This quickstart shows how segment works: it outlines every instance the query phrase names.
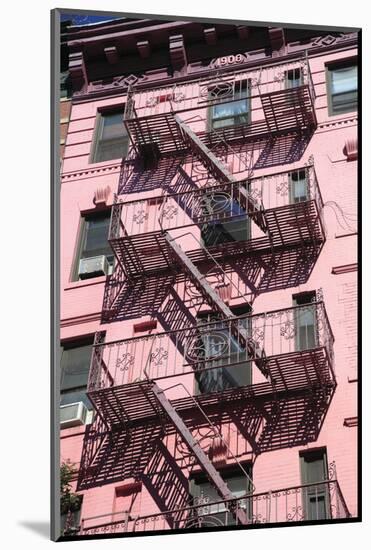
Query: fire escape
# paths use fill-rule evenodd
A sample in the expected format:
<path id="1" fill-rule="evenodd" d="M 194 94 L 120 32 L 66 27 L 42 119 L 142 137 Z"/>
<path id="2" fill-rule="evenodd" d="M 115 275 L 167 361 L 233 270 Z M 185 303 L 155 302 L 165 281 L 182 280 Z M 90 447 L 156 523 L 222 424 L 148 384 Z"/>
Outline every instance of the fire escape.
<path id="1" fill-rule="evenodd" d="M 151 164 L 170 157 L 179 157 L 181 161 L 175 178 L 155 197 L 146 195 L 132 202 L 117 196 L 113 207 L 109 239 L 117 261 L 118 280 L 105 311 L 118 313 L 122 305 L 119 294 L 124 286 L 151 285 L 158 308 L 171 326 L 162 333 L 105 343 L 100 332 L 96 337 L 87 392 L 95 410 L 95 421 L 87 433 L 79 482 L 82 489 L 93 482 L 102 483 L 113 481 L 109 473 L 120 463 L 118 478 L 142 478 L 145 471 L 151 476 L 151 465 L 164 438 L 176 437 L 211 483 L 236 524 L 246 525 L 252 522 L 245 506 L 238 502 L 220 473 L 210 451 L 216 445 L 224 449 L 225 455 L 243 469 L 215 422 L 222 408 L 236 418 L 250 410 L 249 426 L 244 432 L 257 453 L 278 426 L 281 400 L 303 399 L 321 415 L 329 402 L 336 385 L 333 369 L 332 333 L 320 294 L 306 307 L 288 308 L 273 312 L 235 316 L 229 304 L 231 296 L 251 306 L 258 292 L 250 290 L 263 280 L 270 261 L 274 268 L 276 250 L 321 247 L 325 239 L 321 218 L 322 200 L 312 162 L 302 167 L 307 189 L 304 199 L 290 202 L 290 171 L 258 177 L 253 172 L 253 153 L 246 154 L 240 174 L 236 178 L 231 161 L 239 160 L 238 146 L 264 139 L 270 141 L 288 134 L 311 135 L 315 129 L 314 89 L 307 60 L 301 60 L 298 65 L 278 66 L 247 75 L 243 73 L 219 75 L 208 80 L 149 90 L 129 90 L 124 119 L 136 156 Z M 201 113 L 215 105 L 241 100 L 240 89 L 249 90 L 253 101 L 259 101 L 263 119 L 207 132 L 200 130 Z M 184 377 L 202 376 L 237 364 L 256 366 L 255 382 L 194 395 Z M 252 222 L 249 236 L 206 246 L 202 238 L 204 229 L 248 219 Z M 298 349 L 294 336 L 296 320 L 308 311 L 316 321 L 313 343 Z M 177 291 L 179 287 L 191 289 L 197 297 L 197 306 L 180 315 L 164 315 L 170 303 L 177 308 Z M 245 261 L 249 256 L 262 258 L 258 275 L 243 286 L 234 271 L 236 263 Z M 188 494 L 183 502 L 184 517 L 168 509 L 168 527 L 193 514 Z M 193 429 L 199 424 L 211 430 L 211 445 L 206 448 Z M 285 88 L 288 71 L 300 69 L 302 81 L 297 87 Z M 287 188 L 286 200 L 271 202 L 272 180 L 279 190 Z M 196 317 L 201 308 L 209 310 L 209 320 L 200 325 Z M 205 176 L 196 181 L 192 167 L 195 163 L 203 167 Z M 142 361 L 138 371 L 136 361 L 139 356 Z"/>

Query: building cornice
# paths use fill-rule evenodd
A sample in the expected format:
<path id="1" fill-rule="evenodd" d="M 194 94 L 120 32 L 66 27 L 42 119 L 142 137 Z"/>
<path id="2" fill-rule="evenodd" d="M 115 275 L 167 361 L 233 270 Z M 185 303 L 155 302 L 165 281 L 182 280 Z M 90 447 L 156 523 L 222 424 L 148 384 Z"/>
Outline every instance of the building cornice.
<path id="1" fill-rule="evenodd" d="M 72 98 L 73 104 L 104 98 L 109 98 L 126 94 L 129 87 L 134 85 L 137 89 L 146 89 L 159 84 L 164 85 L 170 85 L 219 74 L 227 74 L 242 70 L 253 70 L 259 67 L 265 67 L 293 61 L 297 58 L 307 54 L 309 58 L 327 54 L 335 51 L 340 52 L 355 48 L 358 44 L 358 32 L 336 36 L 330 35 L 314 38 L 310 46 L 306 45 L 288 44 L 284 51 L 280 51 L 279 55 L 267 56 L 265 49 L 251 51 L 238 54 L 243 61 L 221 68 L 216 64 L 217 58 L 213 58 L 206 67 L 198 62 L 188 64 L 186 72 L 180 75 L 170 76 L 164 73 L 165 69 L 155 69 L 139 74 L 131 74 L 115 77 L 108 83 L 97 81 L 89 82 L 83 90 L 74 92 Z"/>

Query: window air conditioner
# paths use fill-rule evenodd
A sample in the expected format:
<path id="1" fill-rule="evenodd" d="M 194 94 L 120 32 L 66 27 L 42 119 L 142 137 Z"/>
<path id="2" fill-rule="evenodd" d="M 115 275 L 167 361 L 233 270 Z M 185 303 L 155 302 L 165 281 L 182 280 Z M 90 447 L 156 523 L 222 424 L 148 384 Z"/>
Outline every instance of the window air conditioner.
<path id="1" fill-rule="evenodd" d="M 88 410 L 82 401 L 79 402 L 60 406 L 60 424 L 61 428 L 67 428 L 86 424 L 86 419 Z"/>
<path id="2" fill-rule="evenodd" d="M 95 256 L 97 257 L 86 258 L 80 259 L 79 266 L 79 279 L 85 279 L 109 274 L 109 264 L 105 255 Z"/>

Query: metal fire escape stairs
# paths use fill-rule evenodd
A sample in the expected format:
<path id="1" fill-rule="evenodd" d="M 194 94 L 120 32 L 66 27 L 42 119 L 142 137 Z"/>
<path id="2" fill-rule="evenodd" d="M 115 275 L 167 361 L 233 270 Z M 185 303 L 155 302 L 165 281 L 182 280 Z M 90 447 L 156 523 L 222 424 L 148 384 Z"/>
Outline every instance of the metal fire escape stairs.
<path id="1" fill-rule="evenodd" d="M 177 114 L 173 116 L 185 141 L 192 151 L 212 175 L 218 182 L 224 182 L 236 185 L 237 181 L 224 165 L 206 145 L 201 140 L 191 129 Z M 241 200 L 241 205 L 248 213 L 251 218 L 263 232 L 267 233 L 267 226 L 264 211 L 258 204 L 249 194 L 245 187 L 241 185 L 239 189 Z"/>
<path id="2" fill-rule="evenodd" d="M 179 262 L 196 288 L 201 294 L 206 302 L 213 310 L 219 312 L 224 319 L 234 319 L 235 317 L 231 309 L 227 306 L 197 267 L 182 249 L 173 237 L 167 232 L 165 232 L 165 238 L 168 245 L 173 254 L 174 258 L 179 265 Z M 253 360 L 264 376 L 269 377 L 269 371 L 267 367 L 265 353 L 260 347 L 249 335 L 247 329 L 240 327 L 236 319 L 236 324 L 232 323 L 232 333 L 236 338 L 241 346 L 247 349 Z M 221 266 L 213 259 L 214 263 L 222 270 Z"/>
<path id="3" fill-rule="evenodd" d="M 161 389 L 155 381 L 150 379 L 145 369 L 144 374 L 150 381 L 152 392 L 161 408 L 174 427 L 177 433 L 185 444 L 190 452 L 194 457 L 199 465 L 206 474 L 209 480 L 213 485 L 223 501 L 229 502 L 229 510 L 236 519 L 239 524 L 246 525 L 250 523 L 247 515 L 244 509 L 239 507 L 235 503 L 235 497 L 218 471 L 212 463 L 200 444 L 195 438 L 171 402 L 166 395 L 164 389 Z M 235 455 L 231 452 L 220 433 L 203 410 L 195 398 L 189 392 L 183 384 L 180 383 L 165 389 L 168 390 L 180 385 L 184 389 L 206 420 L 219 440 L 221 440 L 246 477 L 249 483 L 251 492 L 255 489 L 250 477 L 240 463 Z"/>
<path id="4" fill-rule="evenodd" d="M 184 442 L 214 486 L 219 496 L 225 501 L 231 501 L 230 510 L 235 517 L 238 523 L 245 525 L 249 523 L 245 510 L 233 505 L 234 496 L 200 445 L 195 439 L 183 420 L 166 396 L 164 391 L 152 379 L 151 388 L 160 406 L 169 419 Z M 163 232 L 170 251 L 176 263 L 181 265 L 184 271 L 205 300 L 213 310 L 218 312 L 224 319 L 235 319 L 233 312 L 223 301 L 218 294 L 168 231 Z M 237 183 L 235 179 L 218 159 L 180 119 L 175 114 L 175 119 L 192 150 L 214 177 L 218 181 L 229 183 Z M 266 363 L 265 353 L 249 335 L 247 329 L 240 327 L 237 318 L 235 323 L 232 322 L 232 333 L 242 347 L 245 348 L 263 374 L 268 378 L 269 372 Z M 266 227 L 263 212 L 252 200 L 247 191 L 244 195 L 245 199 L 245 207 L 262 230 L 266 231 Z M 223 271 L 221 267 L 205 248 L 205 252 L 212 258 L 219 271 Z"/>
<path id="5" fill-rule="evenodd" d="M 170 252 L 176 263 L 180 265 L 191 281 L 207 303 L 225 319 L 232 319 L 232 333 L 242 347 L 246 349 L 254 362 L 265 376 L 270 378 L 264 350 L 250 337 L 246 328 L 239 326 L 238 320 L 230 309 L 222 300 L 197 267 L 182 249 L 168 231 L 163 231 L 164 236 Z M 155 380 L 150 379 L 145 369 L 145 374 L 150 383 L 150 390 L 162 410 L 212 483 L 220 497 L 226 502 L 230 502 L 229 509 L 239 523 L 245 525 L 250 522 L 245 510 L 240 508 L 234 504 L 235 497 L 199 443 L 195 439 L 190 430 L 162 389 L 158 385 Z M 215 155 L 186 124 L 175 114 L 174 118 L 180 136 L 217 182 L 235 184 L 239 184 L 223 164 Z M 264 211 L 241 184 L 239 186 L 241 205 L 262 231 L 267 232 L 267 228 Z M 211 257 L 221 271 L 222 268 L 205 248 L 206 253 Z M 195 404 L 201 411 L 205 415 L 195 398 L 191 396 Z"/>
<path id="6" fill-rule="evenodd" d="M 231 310 L 221 299 L 197 267 L 168 232 L 164 231 L 165 238 L 175 262 L 181 265 L 191 281 L 211 308 L 226 319 L 236 318 Z M 224 165 L 200 139 L 178 115 L 173 116 L 180 129 L 186 142 L 216 180 L 228 183 L 237 183 L 236 179 L 231 175 Z M 269 377 L 264 350 L 250 337 L 247 330 L 238 326 L 238 322 L 232 324 L 232 332 L 242 347 L 248 350 L 255 363 L 265 377 Z M 261 229 L 267 231 L 263 209 L 252 199 L 244 187 L 240 185 L 239 190 L 245 198 L 246 209 Z M 208 251 L 204 249 L 216 265 L 219 271 L 224 271 Z"/>

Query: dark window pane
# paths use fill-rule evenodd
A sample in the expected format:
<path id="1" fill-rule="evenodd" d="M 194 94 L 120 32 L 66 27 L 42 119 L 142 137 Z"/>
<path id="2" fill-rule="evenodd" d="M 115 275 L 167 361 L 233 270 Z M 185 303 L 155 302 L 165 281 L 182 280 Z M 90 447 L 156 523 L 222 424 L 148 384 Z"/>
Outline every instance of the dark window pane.
<path id="1" fill-rule="evenodd" d="M 339 114 L 356 110 L 357 108 L 357 94 L 358 83 L 357 66 L 349 64 L 343 67 L 337 67 L 329 70 L 330 86 L 332 109 L 332 114 Z"/>
<path id="2" fill-rule="evenodd" d="M 323 451 L 315 451 L 302 455 L 302 475 L 304 484 L 314 484 L 303 488 L 302 492 L 304 503 L 304 507 L 306 519 L 311 520 L 316 520 L 327 519 L 329 516 L 329 503 L 328 486 L 324 483 L 319 483 L 327 479 L 326 458 L 326 453 Z"/>
<path id="3" fill-rule="evenodd" d="M 242 83 L 239 89 L 235 90 L 233 96 L 235 101 L 218 104 L 211 107 L 212 128 L 216 129 L 239 124 L 244 124 L 249 122 L 249 102 L 247 98 L 247 89 L 243 87 Z"/>
<path id="4" fill-rule="evenodd" d="M 91 344 L 89 344 L 69 349 L 63 349 L 61 363 L 61 391 L 76 388 L 80 388 L 86 386 L 89 372 L 91 352 L 92 348 Z"/>
<path id="5" fill-rule="evenodd" d="M 357 91 L 357 66 L 353 65 L 353 66 L 344 67 L 331 70 L 331 93 L 336 94 L 353 91 Z"/>
<path id="6" fill-rule="evenodd" d="M 315 306 L 310 304 L 316 295 L 312 292 L 300 294 L 295 296 L 294 301 L 294 305 L 303 306 L 297 308 L 294 312 L 295 325 L 296 329 L 296 350 L 301 351 L 314 348 L 317 345 L 316 332 L 316 313 Z"/>
<path id="7" fill-rule="evenodd" d="M 123 120 L 123 111 L 112 113 L 101 113 L 97 130 L 97 134 L 94 157 L 94 162 L 101 162 L 124 157 L 127 151 L 128 143 L 128 135 Z"/>
<path id="8" fill-rule="evenodd" d="M 308 200 L 307 187 L 307 183 L 305 170 L 298 170 L 290 174 L 291 184 L 291 194 L 293 203 L 304 202 Z"/>
<path id="9" fill-rule="evenodd" d="M 112 254 L 112 252 L 108 242 L 108 234 L 110 222 L 109 213 L 105 217 L 97 218 L 86 218 L 86 235 L 82 253 L 82 258 L 87 258 L 105 254 Z"/>
<path id="10" fill-rule="evenodd" d="M 244 209 L 239 205 L 237 201 L 232 199 L 225 193 L 216 193 L 211 196 L 205 194 L 204 207 L 203 207 L 205 215 L 216 216 L 216 220 L 203 225 L 201 229 L 201 236 L 205 246 L 214 246 L 225 242 L 242 241 L 249 239 L 250 233 L 250 221 Z M 225 222 L 222 217 L 226 218 Z"/>
<path id="11" fill-rule="evenodd" d="M 318 493 L 316 496 L 315 494 L 308 497 L 308 509 L 307 520 L 320 520 L 327 519 L 326 506 L 326 498 L 325 494 Z"/>
<path id="12" fill-rule="evenodd" d="M 357 91 L 353 91 L 349 92 L 345 92 L 341 94 L 337 94 L 333 95 L 332 101 L 333 111 L 335 113 L 341 113 L 346 111 L 344 110 L 351 111 L 357 109 Z"/>
<path id="13" fill-rule="evenodd" d="M 107 115 L 102 115 L 103 121 L 103 128 L 102 132 L 101 139 L 105 140 L 120 137 L 122 137 L 127 134 L 125 126 L 123 120 L 123 112 L 118 112 L 120 113 L 115 113 Z"/>
<path id="14" fill-rule="evenodd" d="M 300 68 L 295 68 L 297 69 L 292 69 L 287 71 L 286 74 L 286 88 L 291 89 L 302 85 L 302 74 Z"/>
<path id="15" fill-rule="evenodd" d="M 251 362 L 243 362 L 246 357 L 246 350 L 241 347 L 235 337 L 230 334 L 227 329 L 223 330 L 216 330 L 200 334 L 199 340 L 199 348 L 202 352 L 200 359 L 205 362 L 202 364 L 208 369 L 196 374 L 196 393 L 210 393 L 251 384 Z M 249 319 L 247 318 L 240 321 L 240 326 L 246 329 L 249 329 Z"/>
<path id="16" fill-rule="evenodd" d="M 298 341 L 299 346 L 298 347 L 299 350 L 303 350 L 310 349 L 315 347 L 315 316 L 314 307 L 306 306 L 301 308 L 296 312 L 297 318 L 297 327 L 299 340 Z"/>
<path id="17" fill-rule="evenodd" d="M 95 162 L 102 162 L 107 160 L 118 159 L 124 157 L 127 151 L 128 139 L 126 137 L 114 140 L 100 141 L 98 145 L 96 155 Z"/>
<path id="18" fill-rule="evenodd" d="M 227 509 L 223 503 L 213 505 L 212 502 L 220 501 L 221 499 L 213 485 L 203 477 L 201 480 L 196 480 L 192 487 L 192 496 L 198 499 L 205 499 L 208 503 L 206 508 L 199 508 L 199 514 L 205 514 L 210 517 L 211 516 L 217 520 L 216 524 L 227 525 L 231 525 L 236 524 L 236 518 Z M 249 479 L 241 473 L 237 473 L 220 472 L 223 479 L 232 493 L 237 498 L 242 497 L 251 490 Z M 240 500 L 240 507 L 246 510 L 248 517 L 251 517 L 251 509 L 249 498 Z M 245 465 L 244 467 L 251 478 L 252 472 L 251 467 Z"/>

